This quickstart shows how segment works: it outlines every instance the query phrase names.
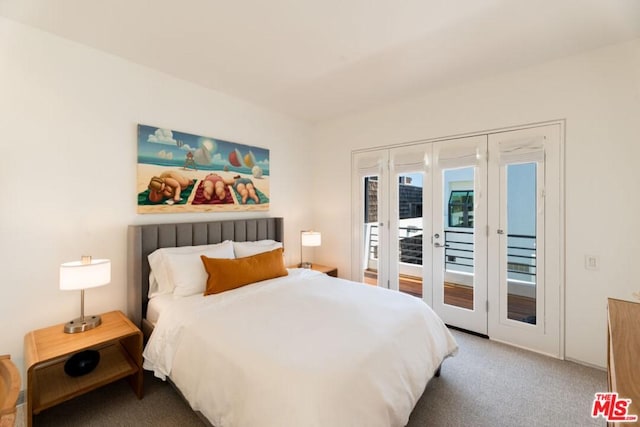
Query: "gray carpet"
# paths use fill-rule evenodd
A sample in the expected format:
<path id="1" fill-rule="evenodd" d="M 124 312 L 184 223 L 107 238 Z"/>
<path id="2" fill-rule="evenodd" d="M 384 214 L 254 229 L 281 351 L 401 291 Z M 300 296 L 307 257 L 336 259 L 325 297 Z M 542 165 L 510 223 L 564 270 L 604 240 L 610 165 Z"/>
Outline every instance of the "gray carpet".
<path id="1" fill-rule="evenodd" d="M 458 355 L 445 361 L 441 377 L 432 379 L 412 413 L 408 427 L 427 426 L 602 426 L 606 424 L 602 419 L 594 420 L 589 416 L 595 392 L 607 390 L 606 372 L 569 362 L 563 362 L 453 330 L 460 347 Z M 36 426 L 203 426 L 202 422 L 171 386 L 156 379 L 146 371 L 145 376 L 145 398 L 137 400 L 126 381 L 120 381 L 42 412 L 33 419 Z M 20 409 L 18 426 L 22 426 L 24 405 Z"/>
<path id="2" fill-rule="evenodd" d="M 476 427 L 493 426 L 605 426 L 606 422 L 601 418 L 595 420 L 591 418 L 591 408 L 595 393 L 607 390 L 607 372 L 574 363 L 555 359 L 452 330 L 461 349 L 456 356 L 445 361 L 441 377 L 433 379 L 428 385 L 411 416 L 408 426 L 472 426 Z"/>

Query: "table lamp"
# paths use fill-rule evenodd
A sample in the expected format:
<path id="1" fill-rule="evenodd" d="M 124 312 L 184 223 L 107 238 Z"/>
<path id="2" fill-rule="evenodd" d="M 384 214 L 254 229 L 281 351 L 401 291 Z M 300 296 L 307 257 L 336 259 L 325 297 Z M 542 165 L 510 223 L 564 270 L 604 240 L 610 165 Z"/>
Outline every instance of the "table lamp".
<path id="1" fill-rule="evenodd" d="M 81 316 L 65 324 L 64 329 L 64 333 L 74 333 L 83 332 L 95 328 L 101 324 L 101 317 L 93 315 L 84 317 L 84 293 L 85 289 L 97 287 L 105 285 L 110 282 L 111 274 L 111 264 L 109 259 L 100 259 L 92 260 L 91 256 L 83 256 L 81 261 L 75 261 L 64 263 L 60 266 L 60 290 L 81 290 Z"/>
<path id="2" fill-rule="evenodd" d="M 303 247 L 315 247 L 321 245 L 321 233 L 313 231 L 301 231 L 301 262 L 299 266 L 301 268 L 311 268 L 313 263 L 307 262 L 303 262 L 303 258 L 302 253 Z"/>

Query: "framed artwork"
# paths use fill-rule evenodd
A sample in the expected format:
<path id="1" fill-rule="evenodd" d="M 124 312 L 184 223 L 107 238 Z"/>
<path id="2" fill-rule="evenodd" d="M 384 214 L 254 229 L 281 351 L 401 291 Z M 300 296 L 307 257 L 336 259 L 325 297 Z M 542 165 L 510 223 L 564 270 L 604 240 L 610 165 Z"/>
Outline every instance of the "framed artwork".
<path id="1" fill-rule="evenodd" d="M 269 210 L 269 150 L 262 148 L 150 126 L 139 124 L 137 139 L 138 152 L 137 177 L 138 213 L 164 213 Z"/>

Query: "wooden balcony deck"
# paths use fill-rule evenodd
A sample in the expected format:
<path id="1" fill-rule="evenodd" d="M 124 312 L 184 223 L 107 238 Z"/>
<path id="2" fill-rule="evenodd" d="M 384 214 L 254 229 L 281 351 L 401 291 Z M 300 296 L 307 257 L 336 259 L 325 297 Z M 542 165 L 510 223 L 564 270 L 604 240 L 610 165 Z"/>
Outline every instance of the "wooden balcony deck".
<path id="1" fill-rule="evenodd" d="M 536 309 L 536 303 L 535 299 L 516 295 L 508 295 L 508 318 L 521 321 L 528 323 L 535 323 Z M 471 287 L 448 282 L 444 283 L 444 300 L 445 304 L 459 307 L 467 309 L 473 309 L 473 288 Z M 422 279 L 418 277 L 404 275 L 400 275 L 399 280 L 399 287 L 400 291 L 422 299 Z M 377 271 L 367 269 L 364 273 L 364 282 L 371 285 L 377 285 Z"/>
<path id="2" fill-rule="evenodd" d="M 422 299 L 422 279 L 417 277 L 405 275 L 400 275 L 400 291 L 417 297 Z M 371 270 L 365 270 L 364 275 L 364 283 L 371 285 L 377 285 L 377 271 Z"/>

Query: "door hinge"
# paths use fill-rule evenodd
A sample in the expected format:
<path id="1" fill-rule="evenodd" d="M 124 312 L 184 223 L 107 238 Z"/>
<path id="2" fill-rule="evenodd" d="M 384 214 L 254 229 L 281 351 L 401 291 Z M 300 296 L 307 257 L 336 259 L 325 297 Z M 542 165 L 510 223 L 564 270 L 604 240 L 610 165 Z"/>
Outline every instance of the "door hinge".
<path id="1" fill-rule="evenodd" d="M 486 300 L 486 311 L 488 314 L 489 310 L 489 302 L 490 301 Z"/>

